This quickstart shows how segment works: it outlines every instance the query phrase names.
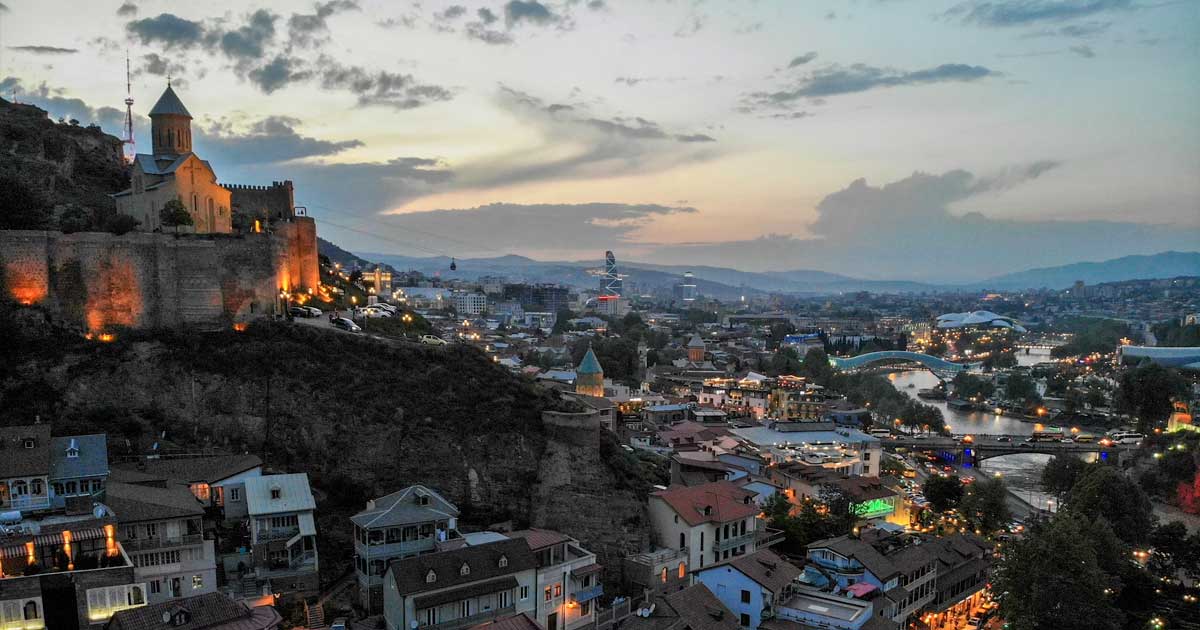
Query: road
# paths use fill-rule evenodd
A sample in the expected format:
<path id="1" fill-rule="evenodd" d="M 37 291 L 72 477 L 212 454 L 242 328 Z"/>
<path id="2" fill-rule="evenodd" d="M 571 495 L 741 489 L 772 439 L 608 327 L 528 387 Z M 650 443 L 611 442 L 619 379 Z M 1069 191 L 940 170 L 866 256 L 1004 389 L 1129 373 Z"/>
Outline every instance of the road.
<path id="1" fill-rule="evenodd" d="M 1007 504 L 1012 515 L 1023 520 L 1028 519 L 1031 515 L 1038 514 L 1039 510 L 1020 497 L 1016 490 L 1008 488 Z M 965 468 L 956 464 L 938 463 L 939 466 L 950 465 L 958 476 L 971 476 L 977 478 L 984 473 L 978 469 L 972 468 Z M 921 465 L 915 465 L 911 459 L 904 458 L 907 463 L 917 471 L 917 478 L 922 484 L 931 474 Z"/>

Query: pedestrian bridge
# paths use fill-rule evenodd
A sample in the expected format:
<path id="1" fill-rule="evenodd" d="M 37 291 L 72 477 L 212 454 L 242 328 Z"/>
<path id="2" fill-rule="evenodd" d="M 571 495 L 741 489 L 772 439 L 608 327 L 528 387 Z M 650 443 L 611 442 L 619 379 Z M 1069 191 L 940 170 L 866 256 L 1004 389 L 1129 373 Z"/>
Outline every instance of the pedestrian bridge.
<path id="1" fill-rule="evenodd" d="M 1053 455 L 1066 454 L 1110 453 L 1118 455 L 1136 449 L 1138 445 L 1122 444 L 1101 445 L 1097 442 L 1065 442 L 1043 441 L 1031 442 L 1025 441 L 1031 436 L 1025 435 L 978 434 L 971 436 L 973 441 L 969 443 L 949 437 L 914 438 L 909 436 L 896 436 L 880 439 L 885 448 L 906 448 L 910 450 L 932 451 L 949 454 L 958 461 L 977 463 L 990 458 L 1013 454 L 1032 453 L 1041 453 Z"/>
<path id="2" fill-rule="evenodd" d="M 893 350 L 873 352 L 852 357 L 831 357 L 830 362 L 833 367 L 840 370 L 846 370 L 859 369 L 877 363 L 887 361 L 904 361 L 917 363 L 928 369 L 941 379 L 947 380 L 959 373 L 979 365 L 979 363 L 963 364 L 950 362 L 938 357 L 926 354 L 907 351 L 898 351 Z"/>

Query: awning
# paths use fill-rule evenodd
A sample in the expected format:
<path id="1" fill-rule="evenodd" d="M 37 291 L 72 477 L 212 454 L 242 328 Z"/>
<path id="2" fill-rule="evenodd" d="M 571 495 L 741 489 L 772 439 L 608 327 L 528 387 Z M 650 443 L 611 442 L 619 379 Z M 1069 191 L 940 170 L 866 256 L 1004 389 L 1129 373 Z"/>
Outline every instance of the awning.
<path id="1" fill-rule="evenodd" d="M 595 563 L 588 565 L 571 570 L 571 576 L 574 578 L 579 578 L 583 576 L 600 572 L 604 568 L 599 564 Z"/>
<path id="2" fill-rule="evenodd" d="M 413 600 L 414 608 L 418 610 L 488 594 L 516 588 L 518 583 L 515 577 L 511 576 L 504 577 L 466 585 L 462 587 L 416 597 Z"/>

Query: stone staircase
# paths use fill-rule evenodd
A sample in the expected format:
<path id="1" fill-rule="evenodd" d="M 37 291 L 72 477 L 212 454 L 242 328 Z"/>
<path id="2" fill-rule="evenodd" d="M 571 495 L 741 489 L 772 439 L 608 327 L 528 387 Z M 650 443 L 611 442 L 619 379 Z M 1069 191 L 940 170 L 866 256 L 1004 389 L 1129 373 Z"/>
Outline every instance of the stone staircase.
<path id="1" fill-rule="evenodd" d="M 324 612 L 323 607 L 316 599 L 311 601 L 305 600 L 305 610 L 306 628 L 311 629 L 318 629 L 325 628 Z"/>

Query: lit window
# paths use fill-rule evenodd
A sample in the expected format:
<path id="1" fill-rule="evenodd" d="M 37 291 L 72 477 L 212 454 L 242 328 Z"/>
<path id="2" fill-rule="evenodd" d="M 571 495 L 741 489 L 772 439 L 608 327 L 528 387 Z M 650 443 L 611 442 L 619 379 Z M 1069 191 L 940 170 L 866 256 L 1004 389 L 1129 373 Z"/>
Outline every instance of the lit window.
<path id="1" fill-rule="evenodd" d="M 665 567 L 661 570 L 661 574 L 660 578 L 662 583 L 666 583 L 668 578 L 668 571 L 666 567 Z"/>
<path id="2" fill-rule="evenodd" d="M 686 566 L 684 562 L 680 562 L 678 566 L 678 577 L 682 579 L 686 577 Z"/>
<path id="3" fill-rule="evenodd" d="M 192 581 L 193 589 L 201 589 L 204 587 L 203 576 L 201 575 L 193 575 Z"/>

